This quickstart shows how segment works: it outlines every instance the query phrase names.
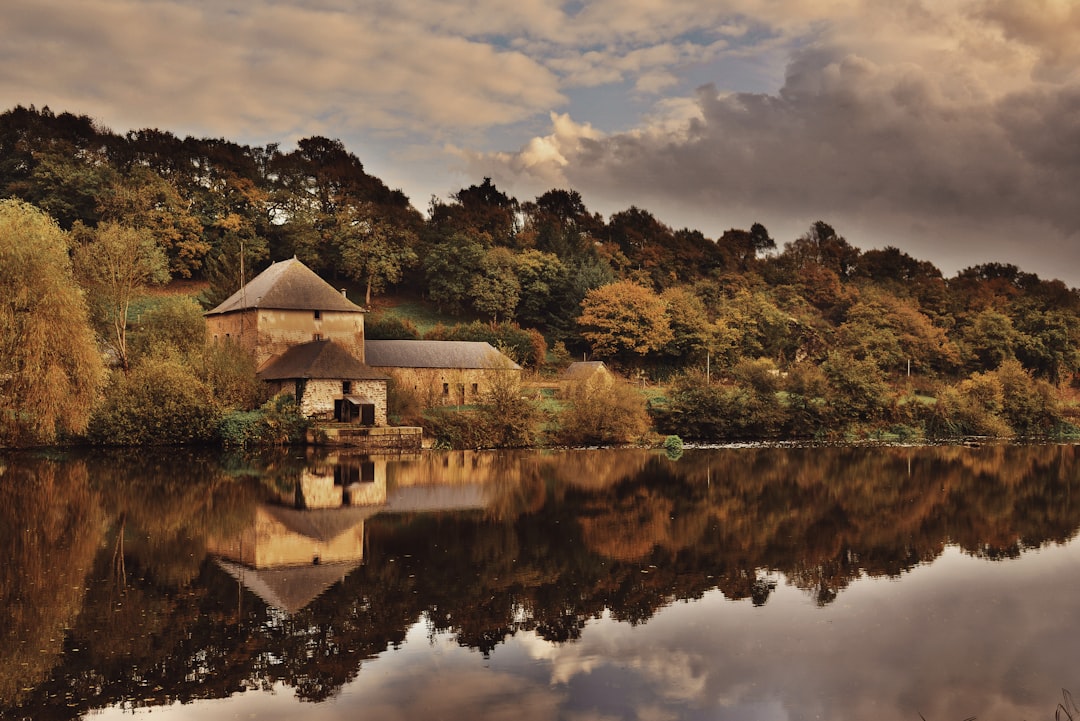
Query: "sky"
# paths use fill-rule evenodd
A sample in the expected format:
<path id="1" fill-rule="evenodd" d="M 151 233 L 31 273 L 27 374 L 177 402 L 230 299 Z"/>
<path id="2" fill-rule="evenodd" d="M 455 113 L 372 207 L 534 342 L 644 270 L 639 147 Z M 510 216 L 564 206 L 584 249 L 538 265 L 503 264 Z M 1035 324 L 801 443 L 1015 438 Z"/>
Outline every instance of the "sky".
<path id="1" fill-rule="evenodd" d="M 1053 0 L 331 0 L 4 0 L 0 21 L 0 109 L 32 105 L 89 116 L 116 133 L 152 126 L 182 136 L 217 137 L 252 145 L 278 144 L 287 149 L 302 137 L 321 135 L 342 140 L 372 174 L 407 194 L 417 209 L 490 176 L 500 189 L 525 202 L 553 188 L 577 189 L 589 210 L 607 215 L 635 205 L 672 227 L 702 230 L 710 238 L 760 221 L 781 246 L 823 219 L 860 250 L 894 246 L 951 274 L 978 263 L 1001 262 L 1080 288 L 1080 0 Z"/>

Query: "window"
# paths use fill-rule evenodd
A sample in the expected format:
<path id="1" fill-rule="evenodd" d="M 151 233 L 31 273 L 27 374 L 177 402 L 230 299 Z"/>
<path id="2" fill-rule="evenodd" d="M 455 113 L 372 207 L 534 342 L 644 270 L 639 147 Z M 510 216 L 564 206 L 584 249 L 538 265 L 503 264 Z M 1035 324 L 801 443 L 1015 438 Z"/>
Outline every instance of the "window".
<path id="1" fill-rule="evenodd" d="M 449 383 L 443 383 L 443 395 L 448 397 L 449 393 Z"/>
<path id="2" fill-rule="evenodd" d="M 351 381 L 345 379 L 342 383 L 342 394 L 347 395 L 351 394 L 352 390 Z"/>
<path id="3" fill-rule="evenodd" d="M 320 320 L 321 318 L 321 310 L 315 310 L 313 311 L 314 319 L 316 320 Z"/>
<path id="4" fill-rule="evenodd" d="M 478 392 L 478 384 L 476 383 L 472 383 L 471 386 L 471 393 L 475 396 Z"/>

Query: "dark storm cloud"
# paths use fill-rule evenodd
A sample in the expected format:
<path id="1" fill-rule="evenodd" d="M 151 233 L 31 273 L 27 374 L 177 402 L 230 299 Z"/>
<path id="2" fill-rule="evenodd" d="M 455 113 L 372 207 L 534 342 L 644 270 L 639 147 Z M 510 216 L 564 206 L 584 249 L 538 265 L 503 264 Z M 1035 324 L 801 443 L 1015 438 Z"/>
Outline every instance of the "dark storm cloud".
<path id="1" fill-rule="evenodd" d="M 983 261 L 1013 262 L 1032 272 L 1080 284 L 1080 207 L 1074 190 L 1080 183 L 1080 76 L 1067 74 L 1065 59 L 1075 60 L 1080 54 L 1062 43 L 1041 43 L 1053 29 L 1004 3 L 969 3 L 955 26 L 874 47 L 875 38 L 853 41 L 855 23 L 791 54 L 782 87 L 771 93 L 729 93 L 709 84 L 678 109 L 682 117 L 624 133 L 604 134 L 564 117 L 554 133 L 514 154 L 472 156 L 473 167 L 510 183 L 533 177 L 532 189 L 544 183 L 575 187 L 587 198 L 645 206 L 674 225 L 690 219 L 713 223 L 705 232 L 761 221 L 790 234 L 819 218 L 859 231 L 848 239 L 863 248 L 892 244 L 938 263 L 948 272 Z M 908 12 L 903 16 L 924 30 L 929 27 L 925 14 Z M 1066 17 L 1067 28 L 1078 27 L 1080 12 Z"/>

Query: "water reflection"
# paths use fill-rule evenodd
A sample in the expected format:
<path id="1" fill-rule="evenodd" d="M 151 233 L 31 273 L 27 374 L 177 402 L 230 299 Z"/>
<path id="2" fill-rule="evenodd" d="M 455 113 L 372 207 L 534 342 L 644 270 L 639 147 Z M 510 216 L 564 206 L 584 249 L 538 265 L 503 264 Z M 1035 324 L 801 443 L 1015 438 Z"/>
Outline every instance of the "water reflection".
<path id="1" fill-rule="evenodd" d="M 62 459 L 15 456 L 0 464 L 0 532 L 12 559 L 0 572 L 0 604 L 9 618 L 0 655 L 0 718 L 76 718 L 96 708 L 151 708 L 284 685 L 302 699 L 322 701 L 360 684 L 372 700 L 419 693 L 399 680 L 376 689 L 360 672 L 367 663 L 393 663 L 384 651 L 402 646 L 420 618 L 430 649 L 445 645 L 491 656 L 499 649 L 551 664 L 550 684 L 582 684 L 600 670 L 638 679 L 649 669 L 654 698 L 633 701 L 670 710 L 673 694 L 717 699 L 734 690 L 711 688 L 727 677 L 761 690 L 746 716 L 760 719 L 776 698 L 789 717 L 813 717 L 790 709 L 816 692 L 789 674 L 825 681 L 762 648 L 745 632 L 791 634 L 824 645 L 817 652 L 861 658 L 865 615 L 886 609 L 897 619 L 923 615 L 926 627 L 936 629 L 939 656 L 956 609 L 981 609 L 981 597 L 923 594 L 917 608 L 901 593 L 868 592 L 867 579 L 907 577 L 905 590 L 963 558 L 998 561 L 1071 539 L 1080 525 L 1080 510 L 1072 500 L 1080 466 L 1073 446 L 998 446 L 975 448 L 770 448 L 687 451 L 677 462 L 647 450 L 497 453 L 433 453 L 393 458 L 295 452 L 220 458 L 193 453 L 89 455 Z M 477 704 L 492 693 L 489 683 L 536 692 L 521 669 L 511 675 L 468 671 Z M 1024 627 L 1049 640 L 1063 629 L 1080 630 L 1076 613 Z M 1039 574 L 1014 582 L 1013 617 L 1021 623 L 1025 584 L 1046 586 Z M 846 637 L 819 633 L 804 606 L 824 614 Z M 555 718 L 567 708 L 544 691 L 535 708 L 564 708 L 538 717 Z M 709 626 L 672 603 L 695 599 L 694 612 L 709 608 Z M 594 701 L 590 709 L 623 716 L 614 700 Z M 1013 654 L 994 647 L 990 631 L 977 656 Z M 788 655 L 813 666 L 814 653 L 788 647 Z M 732 654 L 705 653 L 700 643 L 728 645 Z M 918 666 L 901 662 L 891 673 L 919 676 Z M 890 637 L 889 643 L 912 653 L 911 638 Z M 835 673 L 861 677 L 862 669 L 839 665 Z M 600 695 L 614 676 L 581 693 Z M 645 648 L 666 654 L 654 669 Z"/>

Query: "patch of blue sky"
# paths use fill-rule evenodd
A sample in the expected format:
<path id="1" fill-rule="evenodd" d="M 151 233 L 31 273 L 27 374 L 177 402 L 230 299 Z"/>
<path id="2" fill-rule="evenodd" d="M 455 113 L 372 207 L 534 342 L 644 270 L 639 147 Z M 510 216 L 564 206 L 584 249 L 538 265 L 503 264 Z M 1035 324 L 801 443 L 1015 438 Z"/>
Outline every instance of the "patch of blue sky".
<path id="1" fill-rule="evenodd" d="M 642 114 L 647 112 L 655 104 L 656 96 L 644 95 L 635 90 L 633 80 L 629 79 L 621 82 L 596 87 L 574 88 L 564 91 L 569 100 L 568 106 L 560 112 L 568 112 L 575 121 L 580 123 L 587 122 L 600 131 L 606 133 L 614 133 L 628 131 L 639 125 Z M 545 118 L 546 125 L 550 129 L 550 122 Z"/>

